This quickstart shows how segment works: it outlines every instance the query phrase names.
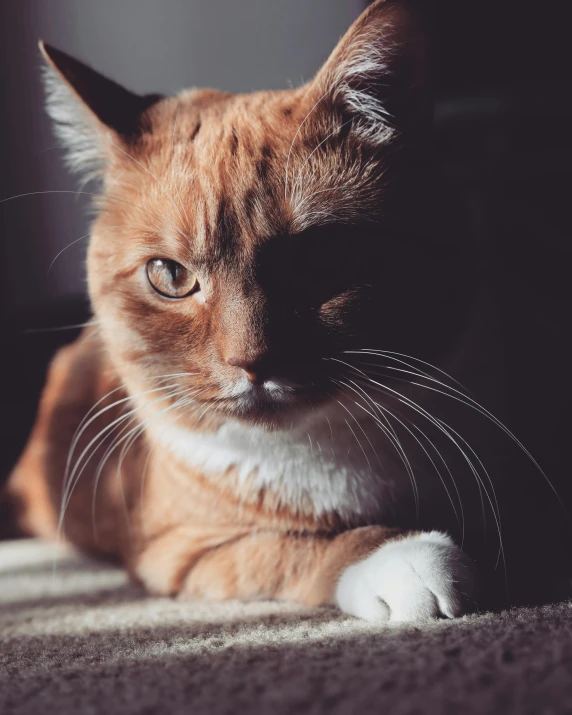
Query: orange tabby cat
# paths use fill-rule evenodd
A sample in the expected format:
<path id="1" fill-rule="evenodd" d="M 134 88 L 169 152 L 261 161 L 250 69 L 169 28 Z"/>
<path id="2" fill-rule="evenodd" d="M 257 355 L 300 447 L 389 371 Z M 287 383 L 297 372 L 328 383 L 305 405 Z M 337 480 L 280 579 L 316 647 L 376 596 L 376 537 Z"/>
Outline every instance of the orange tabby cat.
<path id="1" fill-rule="evenodd" d="M 41 46 L 48 63 L 48 107 L 73 168 L 102 181 L 86 266 L 95 324 L 54 358 L 32 435 L 7 487 L 24 531 L 52 538 L 59 532 L 83 550 L 121 558 L 131 574 L 152 593 L 211 599 L 291 599 L 308 604 L 337 603 L 342 610 L 363 618 L 413 621 L 459 615 L 474 598 L 475 580 L 469 562 L 450 537 L 438 531 L 411 531 L 398 517 L 413 469 L 406 455 L 415 434 L 389 405 L 397 393 L 405 405 L 412 385 L 392 381 L 374 398 L 364 388 L 365 365 L 353 359 L 357 352 L 386 348 L 444 364 L 453 350 L 473 293 L 473 279 L 458 241 L 439 223 L 427 138 L 432 116 L 427 34 L 415 2 L 377 0 L 353 25 L 314 79 L 298 89 L 237 95 L 208 90 L 185 91 L 175 97 L 136 96 L 56 49 Z M 387 369 L 400 370 L 397 352 L 385 354 Z"/>

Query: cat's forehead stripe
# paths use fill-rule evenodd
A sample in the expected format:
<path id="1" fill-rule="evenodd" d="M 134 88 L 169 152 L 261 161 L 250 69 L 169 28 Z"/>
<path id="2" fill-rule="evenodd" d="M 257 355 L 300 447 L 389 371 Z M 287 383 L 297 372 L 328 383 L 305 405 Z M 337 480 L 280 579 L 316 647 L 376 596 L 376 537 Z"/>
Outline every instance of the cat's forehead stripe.
<path id="1" fill-rule="evenodd" d="M 312 126 L 303 120 L 308 113 L 303 95 L 292 92 L 232 96 L 210 91 L 197 91 L 165 101 L 152 118 L 150 130 L 138 147 L 140 161 L 151 168 L 149 173 L 140 171 L 138 166 L 121 155 L 122 167 L 117 176 L 118 183 L 125 177 L 134 186 L 133 171 L 137 172 L 136 182 L 141 188 L 133 203 L 145 203 L 148 213 L 160 217 L 153 228 L 165 237 L 165 248 L 177 255 L 184 251 L 197 254 L 196 262 L 209 267 L 237 256 L 240 250 L 251 251 L 260 242 L 287 233 L 298 232 L 334 216 L 343 219 L 358 209 L 364 177 L 355 161 L 348 164 L 347 134 L 332 127 L 332 120 L 312 114 Z"/>

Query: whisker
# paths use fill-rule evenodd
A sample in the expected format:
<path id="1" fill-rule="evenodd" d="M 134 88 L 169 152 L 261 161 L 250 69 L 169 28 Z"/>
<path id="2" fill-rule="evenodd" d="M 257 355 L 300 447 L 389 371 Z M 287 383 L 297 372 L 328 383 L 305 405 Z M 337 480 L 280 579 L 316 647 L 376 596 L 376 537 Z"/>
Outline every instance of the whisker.
<path id="1" fill-rule="evenodd" d="M 377 420 L 376 423 L 395 450 L 403 464 L 411 483 L 414 498 L 416 514 L 416 518 L 419 519 L 419 493 L 417 483 L 414 472 L 406 453 L 397 434 L 385 416 L 383 415 L 386 425 Z"/>
<path id="2" fill-rule="evenodd" d="M 491 413 L 470 397 L 464 396 L 469 402 L 459 398 L 454 395 L 450 395 L 430 386 L 411 382 L 412 385 L 420 386 L 451 398 L 473 409 L 488 419 L 499 428 L 517 445 L 533 464 L 543 477 L 555 496 L 560 506 L 570 525 L 572 526 L 572 521 L 565 505 L 552 482 L 529 451 L 508 427 L 507 427 Z M 463 394 L 452 388 L 448 388 L 459 394 Z"/>
<path id="3" fill-rule="evenodd" d="M 451 495 L 440 471 L 431 456 L 415 434 L 388 408 L 379 404 L 370 397 L 358 384 L 351 380 L 348 381 L 357 389 L 350 388 L 357 394 L 358 390 L 378 409 L 395 419 L 414 439 L 429 459 L 443 486 L 450 502 L 456 519 L 462 532 L 461 549 L 464 542 L 465 526 L 464 516 L 461 498 L 456 484 L 452 474 L 446 462 L 440 452 L 426 434 L 411 421 L 409 422 L 414 428 L 418 430 L 433 448 L 443 463 L 449 474 L 455 489 L 461 512 L 461 518 L 460 518 Z M 360 407 L 376 421 L 379 419 L 360 404 L 355 403 Z"/>
<path id="4" fill-rule="evenodd" d="M 140 515 L 141 529 L 145 532 L 145 518 L 144 511 L 145 505 L 144 492 L 148 468 L 151 457 L 158 442 L 154 441 L 149 449 L 142 471 L 140 489 L 140 501 L 139 499 L 140 507 Z M 182 412 L 176 416 L 173 422 L 177 421 L 183 417 L 186 416 L 187 412 Z"/>
<path id="5" fill-rule="evenodd" d="M 498 503 L 492 481 L 482 462 L 467 442 L 456 433 L 459 438 L 464 442 L 478 460 L 486 475 L 493 491 L 495 507 L 488 492 L 472 462 L 458 443 L 452 436 L 449 430 L 453 430 L 446 423 L 434 417 L 426 410 L 409 398 L 387 386 L 372 379 L 365 372 L 345 361 L 335 358 L 330 358 L 333 362 L 338 362 L 362 376 L 368 386 L 372 385 L 386 395 L 399 397 L 399 401 L 413 409 L 435 426 L 453 443 L 462 455 L 475 479 L 478 487 L 481 501 L 484 523 L 486 518 L 481 488 L 483 489 L 491 506 L 499 537 L 499 553 L 502 553 L 504 562 L 504 553 L 502 545 L 500 514 L 498 510 Z M 506 563 L 505 565 L 505 581 L 506 579 Z M 484 527 L 486 535 L 486 522 Z"/>
<path id="6" fill-rule="evenodd" d="M 112 452 L 119 439 L 131 430 L 136 419 L 135 414 L 127 418 L 127 424 L 123 425 L 120 423 L 97 445 L 86 462 L 87 464 L 97 451 L 101 447 L 108 436 L 112 436 L 115 429 L 120 428 L 117 435 L 113 436 L 110 444 L 103 455 L 96 470 L 92 488 L 91 512 L 92 528 L 93 536 L 96 543 L 98 542 L 98 533 L 95 516 L 96 508 L 96 498 L 100 475 L 104 465 Z"/>
<path id="7" fill-rule="evenodd" d="M 156 441 L 151 444 L 151 445 L 148 451 L 146 459 L 143 467 L 141 479 L 140 490 L 140 497 L 139 501 L 140 505 L 140 513 L 141 527 L 143 531 L 145 530 L 144 521 L 145 523 L 144 514 L 144 491 L 146 483 L 146 477 L 149 464 L 152 455 L 156 446 L 158 445 Z"/>
<path id="8" fill-rule="evenodd" d="M 344 419 L 344 421 L 350 430 L 355 439 L 359 446 L 363 454 L 369 469 L 370 473 L 373 474 L 373 471 L 371 465 L 364 448 L 359 439 L 352 428 L 347 419 Z M 357 420 L 353 414 L 348 410 L 353 418 L 357 424 Z"/>
<path id="9" fill-rule="evenodd" d="M 444 370 L 430 363 L 414 357 L 401 353 L 393 351 L 384 351 L 372 349 L 366 349 L 362 350 L 352 350 L 344 351 L 344 354 L 368 354 L 376 356 L 380 355 L 392 359 L 413 369 L 417 369 L 419 373 L 429 378 L 431 377 L 429 374 L 397 358 L 393 357 L 394 356 L 404 357 L 429 367 L 445 376 L 469 393 L 471 392 L 461 383 Z"/>
<path id="10" fill-rule="evenodd" d="M 27 334 L 44 333 L 77 329 L 92 326 L 99 325 L 99 321 L 89 321 L 87 322 L 64 326 L 53 327 L 45 328 L 32 328 L 24 330 L 22 334 Z"/>
<path id="11" fill-rule="evenodd" d="M 144 496 L 144 490 L 146 482 L 146 477 L 149 463 L 153 452 L 158 443 L 157 441 L 154 441 L 149 450 L 143 467 L 141 479 L 140 492 L 140 510 L 141 526 L 144 530 L 144 516 L 143 512 L 145 503 Z M 182 412 L 174 418 L 174 422 L 178 421 L 181 417 L 185 416 L 188 412 Z M 205 391 L 201 390 L 194 396 L 195 397 Z"/>
<path id="12" fill-rule="evenodd" d="M 532 463 L 540 473 L 554 494 L 569 523 L 572 525 L 572 521 L 565 505 L 553 484 L 544 471 L 528 450 L 509 428 L 504 425 L 500 420 L 472 398 L 450 386 L 444 384 L 433 378 L 426 378 L 450 390 L 456 394 L 450 394 L 431 386 L 408 380 L 409 384 L 429 390 L 437 393 L 459 402 L 474 410 L 493 423 L 507 435 L 521 450 Z"/>
<path id="13" fill-rule="evenodd" d="M 330 449 L 332 456 L 335 460 L 336 457 L 333 445 L 334 441 L 333 432 L 332 426 L 329 418 L 326 414 L 325 417 L 329 428 L 330 436 Z M 293 424 L 292 425 L 291 423 L 290 430 L 291 432 Z"/>
<path id="14" fill-rule="evenodd" d="M 49 276 L 51 270 L 55 262 L 59 256 L 63 254 L 67 249 L 81 241 L 91 236 L 91 230 L 90 232 L 76 239 L 67 245 L 62 249 L 58 252 L 50 264 L 46 275 Z"/>
<path id="15" fill-rule="evenodd" d="M 116 474 L 120 487 L 128 530 L 131 532 L 131 528 L 128 516 L 127 505 L 123 488 L 123 483 L 121 477 L 121 470 L 123 462 L 128 450 L 136 440 L 145 430 L 147 424 L 153 419 L 155 419 L 180 406 L 181 401 L 193 392 L 194 388 L 187 389 L 179 389 L 164 396 L 170 398 L 177 397 L 178 399 L 174 403 L 151 415 L 133 427 L 125 434 L 119 435 L 110 446 L 100 461 L 95 475 L 92 493 L 92 521 L 95 529 L 95 509 L 97 488 L 104 468 L 112 453 L 123 443 L 123 447 L 119 456 Z"/>
<path id="16" fill-rule="evenodd" d="M 419 446 L 428 459 L 439 478 L 444 489 L 458 524 L 461 529 L 461 548 L 463 548 L 465 533 L 465 522 L 461 498 L 456 483 L 450 470 L 445 460 L 438 449 L 426 434 L 412 421 L 408 420 L 412 427 L 418 430 L 421 434 L 433 448 L 438 455 L 445 466 L 449 474 L 456 493 L 461 513 L 460 517 L 448 487 L 438 467 L 428 451 L 419 439 L 405 423 L 396 413 L 387 407 L 375 402 L 378 408 L 397 421 L 411 436 Z"/>
<path id="17" fill-rule="evenodd" d="M 429 421 L 441 431 L 448 426 L 444 422 L 440 424 L 438 418 L 434 417 L 426 410 L 413 401 L 403 395 L 393 390 L 389 392 L 392 389 L 381 383 L 377 382 L 366 376 L 365 378 L 366 384 L 370 385 L 373 384 L 374 388 L 391 397 L 398 395 L 400 397 L 399 401 L 402 402 L 416 411 Z M 480 480 L 477 480 L 477 484 L 481 501 L 483 513 L 483 522 L 486 523 L 486 518 L 484 510 L 484 505 L 481 488 L 481 484 Z M 498 504 L 495 496 L 495 503 L 498 511 Z M 451 439 L 449 434 L 444 432 L 449 439 Z"/>
<path id="18" fill-rule="evenodd" d="M 126 386 L 123 384 L 108 392 L 95 402 L 82 419 L 77 427 L 71 442 L 66 463 L 66 474 L 69 470 L 74 451 L 81 436 L 85 430 L 81 428 L 87 427 L 86 422 L 99 405 L 103 403 L 107 398 L 121 390 L 125 390 Z M 171 373 L 141 378 L 140 381 L 145 382 L 152 380 L 158 380 L 159 384 L 173 378 L 180 377 L 190 377 L 197 373 L 182 372 L 180 373 Z M 127 395 L 126 397 L 113 403 L 97 414 L 95 418 L 115 406 L 126 402 L 133 398 L 139 397 L 149 393 L 148 391 L 143 393 L 137 393 L 132 396 Z M 165 388 L 160 386 L 150 391 L 155 392 Z"/>
<path id="19" fill-rule="evenodd" d="M 98 411 L 90 418 L 95 409 L 111 395 L 120 390 L 126 389 L 124 385 L 120 386 L 108 392 L 102 397 L 90 408 L 77 427 L 71 442 L 66 461 L 66 466 L 64 472 L 63 489 L 62 498 L 65 500 L 69 483 L 69 472 L 73 455 L 76 447 L 83 434 L 92 422 L 107 411 L 118 405 L 128 402 L 131 398 L 129 395 L 108 405 L 103 409 Z M 159 387 L 145 392 L 145 394 L 158 391 L 162 388 Z"/>
<path id="20" fill-rule="evenodd" d="M 63 524 L 66 512 L 73 495 L 74 490 L 91 459 L 102 444 L 101 438 L 105 438 L 111 434 L 110 430 L 113 430 L 124 421 L 145 407 L 147 405 L 141 405 L 134 408 L 124 415 L 119 416 L 110 423 L 104 426 L 90 442 L 82 452 L 77 460 L 71 473 L 63 495 L 60 513 L 60 521 L 58 525 L 58 531 L 63 528 Z M 169 396 L 162 396 L 152 401 L 149 404 L 165 399 Z M 84 462 L 84 457 L 94 445 L 96 445 L 89 455 Z"/>
<path id="21" fill-rule="evenodd" d="M 398 401 L 414 410 L 433 424 L 452 442 L 463 457 L 476 481 L 482 488 L 491 508 L 497 529 L 499 541 L 499 551 L 502 557 L 508 598 L 508 590 L 507 573 L 502 534 L 500 515 L 498 511 L 498 503 L 492 481 L 478 456 L 468 443 L 452 428 L 444 421 L 434 417 L 430 413 L 408 397 L 389 387 L 368 378 L 370 383 L 384 394 L 397 397 Z M 466 453 L 451 433 L 455 434 L 467 447 L 475 457 L 487 476 L 493 492 L 494 503 L 479 473 Z"/>
<path id="22" fill-rule="evenodd" d="M 451 386 L 427 375 L 423 375 L 426 379 L 443 387 L 455 394 L 451 394 L 430 386 L 410 380 L 408 380 L 409 384 L 435 392 L 461 403 L 477 412 L 494 424 L 506 434 L 520 449 L 540 473 L 555 496 L 568 522 L 572 527 L 572 520 L 564 503 L 554 485 L 542 468 L 529 451 L 513 432 L 492 413 L 470 396 Z M 416 375 L 413 372 L 408 374 Z M 397 367 L 392 369 L 399 370 Z"/>
<path id="23" fill-rule="evenodd" d="M 66 250 L 80 241 L 90 237 L 92 234 L 92 230 L 90 232 L 84 235 L 73 241 L 66 246 L 58 252 L 52 261 L 47 271 L 47 275 L 49 275 L 52 268 L 59 256 L 63 254 Z M 130 226 L 126 224 L 116 225 L 108 226 L 104 229 L 99 229 L 99 233 L 105 233 L 109 230 L 119 228 L 129 228 Z"/>
<path id="24" fill-rule="evenodd" d="M 336 399 L 335 401 L 349 413 L 360 429 L 370 446 L 376 458 L 382 469 L 384 469 L 383 465 L 372 443 L 367 434 L 356 418 L 350 410 L 340 401 Z M 372 472 L 371 465 L 363 448 L 356 435 L 356 439 L 361 448 L 369 468 L 370 472 Z M 346 386 L 343 382 L 339 382 L 335 380 L 332 380 L 333 383 L 339 385 Z M 348 426 L 353 434 L 353 431 L 348 423 Z"/>
<path id="25" fill-rule="evenodd" d="M 73 470 L 68 474 L 69 467 L 66 465 L 66 472 L 64 476 L 64 485 L 62 497 L 62 504 L 60 514 L 60 522 L 58 529 L 62 528 L 64 515 L 71 498 L 72 493 L 90 459 L 98 448 L 97 446 L 85 461 L 78 474 L 79 468 L 86 455 L 96 442 L 104 435 L 127 418 L 135 414 L 141 409 L 164 399 L 168 399 L 168 394 L 156 398 L 146 405 L 144 404 L 131 409 L 127 414 L 118 417 L 104 427 L 86 446 L 76 461 Z M 160 387 L 120 399 L 100 410 L 86 421 L 74 439 L 68 455 L 68 465 L 71 461 L 71 456 L 81 436 L 93 421 L 112 408 L 138 397 L 161 391 L 172 386 Z"/>
<path id="26" fill-rule="evenodd" d="M 126 200 L 111 196 L 95 192 L 90 192 L 75 190 L 43 190 L 41 191 L 28 192 L 1 199 L 0 200 L 0 205 L 9 201 L 21 198 L 39 195 L 52 194 L 64 194 L 83 195 L 120 202 L 128 205 L 156 218 L 157 216 L 145 209 Z"/>

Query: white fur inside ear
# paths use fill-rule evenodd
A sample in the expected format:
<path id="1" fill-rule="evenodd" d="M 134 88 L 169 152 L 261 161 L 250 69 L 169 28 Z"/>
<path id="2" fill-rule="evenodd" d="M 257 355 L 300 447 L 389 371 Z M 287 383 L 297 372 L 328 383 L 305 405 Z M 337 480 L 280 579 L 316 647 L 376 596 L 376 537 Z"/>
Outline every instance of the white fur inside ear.
<path id="1" fill-rule="evenodd" d="M 334 79 L 333 88 L 334 98 L 348 108 L 356 117 L 354 129 L 364 140 L 378 144 L 386 143 L 393 137 L 395 130 L 390 123 L 390 115 L 385 108 L 379 93 L 379 85 L 383 77 L 387 77 L 390 73 L 388 58 L 392 50 L 387 44 L 383 49 L 370 40 L 363 40 L 354 50 L 351 58 L 339 67 Z"/>
<path id="2" fill-rule="evenodd" d="M 43 78 L 46 97 L 46 111 L 54 123 L 54 131 L 57 138 L 66 152 L 66 163 L 71 170 L 83 174 L 85 183 L 100 176 L 105 165 L 102 149 L 102 137 L 94 122 L 82 105 L 80 101 L 51 67 L 45 67 L 43 71 Z"/>
<path id="3" fill-rule="evenodd" d="M 350 566 L 343 572 L 336 590 L 336 601 L 342 611 L 364 619 L 397 622 L 421 622 L 438 617 L 454 618 L 460 615 L 476 594 L 476 574 L 472 563 L 446 534 L 434 531 L 414 535 L 386 543 L 364 560 Z"/>

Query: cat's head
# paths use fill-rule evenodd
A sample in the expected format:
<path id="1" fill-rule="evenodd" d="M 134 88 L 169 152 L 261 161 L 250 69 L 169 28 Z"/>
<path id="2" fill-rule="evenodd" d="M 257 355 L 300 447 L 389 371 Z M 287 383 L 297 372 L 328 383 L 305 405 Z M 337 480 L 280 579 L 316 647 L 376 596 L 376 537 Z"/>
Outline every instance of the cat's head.
<path id="1" fill-rule="evenodd" d="M 439 350 L 450 337 L 459 301 L 448 295 L 457 254 L 448 236 L 438 228 L 425 144 L 432 114 L 426 31 L 413 1 L 377 1 L 355 22 L 314 79 L 299 89 L 238 94 L 193 89 L 175 97 L 137 96 L 53 48 L 43 47 L 48 63 L 48 107 L 73 168 L 101 180 L 101 192 L 88 255 L 89 291 L 103 342 L 123 381 L 140 389 L 144 380 L 173 374 L 179 399 L 185 389 L 194 407 L 270 425 L 292 419 L 292 413 L 334 399 L 341 388 L 338 379 L 349 350 L 377 348 L 407 352 Z"/>

